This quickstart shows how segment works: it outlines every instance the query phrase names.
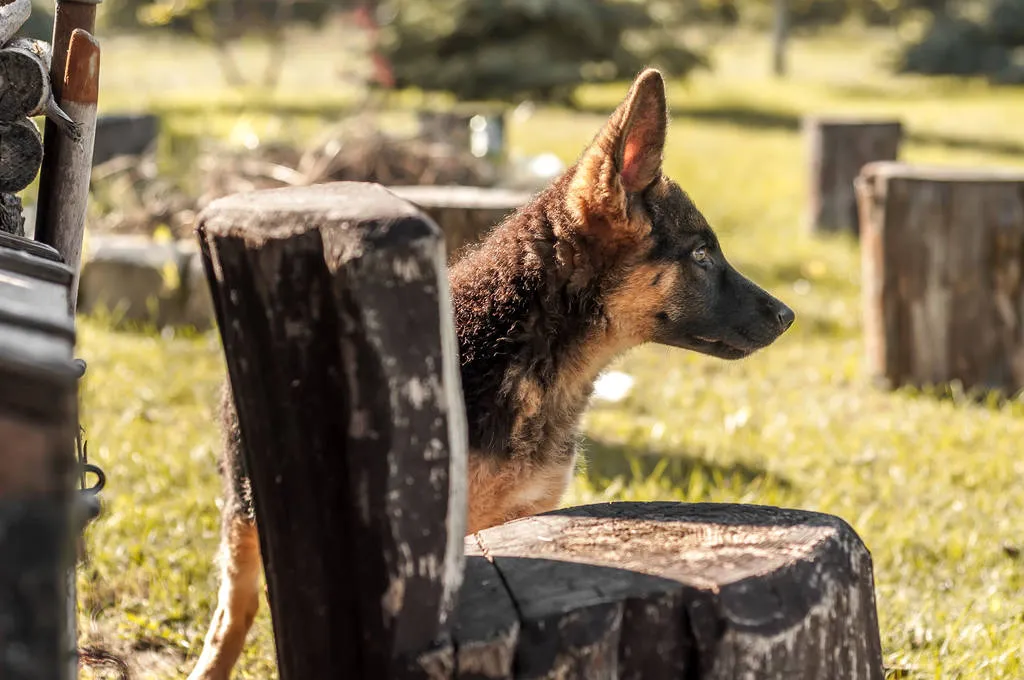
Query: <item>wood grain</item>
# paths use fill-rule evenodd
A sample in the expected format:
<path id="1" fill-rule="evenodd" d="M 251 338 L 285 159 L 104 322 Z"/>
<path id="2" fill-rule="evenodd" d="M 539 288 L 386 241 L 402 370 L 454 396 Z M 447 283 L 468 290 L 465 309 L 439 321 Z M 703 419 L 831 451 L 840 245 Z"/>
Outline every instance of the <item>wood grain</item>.
<path id="1" fill-rule="evenodd" d="M 839 518 L 821 514 L 757 506 L 660 503 L 614 503 L 559 510 L 487 530 L 467 539 L 467 565 L 481 558 L 496 568 L 514 606 L 520 629 L 509 644 L 514 646 L 513 676 L 517 678 L 694 678 L 881 679 L 882 665 L 870 556 L 855 533 Z M 506 649 L 507 631 L 514 630 L 506 606 L 498 601 L 493 615 L 486 606 L 487 571 L 468 571 L 461 597 L 480 604 L 475 608 L 460 606 L 455 641 L 458 649 L 467 628 L 475 639 L 494 639 L 495 657 Z"/>
<path id="2" fill-rule="evenodd" d="M 806 117 L 803 122 L 805 140 L 808 156 L 809 178 L 809 201 L 806 222 L 808 231 L 822 233 L 839 232 L 857 235 L 860 224 L 854 182 L 864 165 L 871 162 L 897 160 L 903 132 L 901 122 L 838 117 Z"/>
<path id="3" fill-rule="evenodd" d="M 1024 172 L 1008 169 L 957 169 L 886 163 L 867 165 L 857 182 L 862 211 L 862 277 L 865 339 L 871 373 L 889 386 L 945 386 L 957 381 L 966 389 L 996 390 L 1011 394 L 1024 387 Z"/>
<path id="4" fill-rule="evenodd" d="M 77 123 L 80 137 L 58 145 L 51 171 L 40 176 L 40 195 L 36 239 L 54 247 L 75 272 L 69 301 L 72 314 L 76 310 L 82 246 L 91 174 L 93 149 L 96 126 L 96 90 L 98 86 L 100 50 L 98 41 L 83 29 L 75 29 L 71 35 L 67 59 L 66 77 L 63 84 L 64 97 L 61 101 L 62 108 Z"/>
<path id="5" fill-rule="evenodd" d="M 20 197 L 11 193 L 0 193 L 0 235 L 9 235 L 17 237 L 24 237 L 24 227 L 25 222 L 22 204 Z"/>
<path id="6" fill-rule="evenodd" d="M 40 168 L 43 157 L 43 144 L 37 127 L 30 119 L 22 119 L 0 123 L 0 157 L 3 161 L 0 165 L 0 192 L 15 193 L 24 189 L 34 180 Z"/>
<path id="7" fill-rule="evenodd" d="M 0 83 L 3 83 L 3 95 L 0 99 L 0 121 L 10 121 L 42 113 L 51 95 L 48 68 L 44 55 L 31 48 L 34 43 L 27 41 L 19 41 L 0 50 Z"/>
<path id="8" fill-rule="evenodd" d="M 5 44 L 12 39 L 31 14 L 32 5 L 31 0 L 2 0 L 0 3 L 0 45 Z"/>
<path id="9" fill-rule="evenodd" d="M 461 579 L 466 496 L 465 427 L 441 235 L 430 219 L 377 185 L 344 182 L 227 197 L 208 205 L 199 218 L 199 235 L 241 426 L 245 457 L 252 481 L 282 680 L 340 675 L 383 678 L 448 677 L 454 664 L 447 623 Z"/>
<path id="10" fill-rule="evenodd" d="M 66 173 L 67 157 L 76 153 L 75 147 L 92 149 L 93 138 L 75 140 L 68 137 L 62 128 L 67 128 L 54 117 L 47 117 L 44 129 L 44 142 L 45 160 L 40 172 L 39 189 L 40 200 L 38 206 L 35 238 L 45 243 L 54 245 L 60 220 L 51 215 L 51 211 L 56 210 L 56 202 L 49 197 L 60 194 L 69 189 L 61 184 L 64 180 L 57 177 L 59 173 Z M 92 36 L 95 30 L 95 23 L 98 0 L 88 0 L 81 2 L 74 0 L 57 0 L 55 6 L 50 73 L 50 83 L 54 100 L 73 120 L 78 121 L 77 113 L 72 113 L 64 100 L 63 94 L 68 67 L 68 59 L 74 31 L 80 30 Z M 65 259 L 69 263 L 77 266 L 77 260 Z M 84 135 L 90 131 L 82 129 L 79 134 Z"/>

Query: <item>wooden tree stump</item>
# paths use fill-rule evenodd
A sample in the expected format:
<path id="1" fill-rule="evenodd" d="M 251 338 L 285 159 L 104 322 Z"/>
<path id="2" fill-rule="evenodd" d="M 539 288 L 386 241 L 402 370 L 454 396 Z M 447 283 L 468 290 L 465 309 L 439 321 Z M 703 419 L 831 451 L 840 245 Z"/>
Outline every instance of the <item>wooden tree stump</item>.
<path id="1" fill-rule="evenodd" d="M 544 678 L 603 679 L 690 678 L 704 680 L 821 680 L 882 679 L 883 670 L 870 555 L 853 530 L 843 521 L 830 515 L 749 505 L 653 503 L 612 503 L 565 509 L 495 527 L 467 539 L 466 575 L 455 619 L 456 678 Z"/>
<path id="2" fill-rule="evenodd" d="M 862 218 L 862 273 L 864 324 L 870 372 L 891 385 L 936 386 L 958 381 L 966 388 L 993 389 L 1012 393 L 1024 387 L 1024 171 L 922 167 L 891 163 L 867 165 L 857 182 Z"/>
<path id="3" fill-rule="evenodd" d="M 244 456 L 251 477 L 282 680 L 329 677 L 404 678 L 443 672 L 452 665 L 447 622 L 461 579 L 466 496 L 466 431 L 441 234 L 431 220 L 378 185 L 343 182 L 231 196 L 211 203 L 199 217 L 198 231 L 241 427 Z"/>
<path id="4" fill-rule="evenodd" d="M 448 260 L 453 260 L 463 248 L 477 242 L 506 216 L 529 201 L 531 197 L 530 192 L 503 189 L 462 186 L 425 186 L 404 186 L 388 187 L 391 192 L 415 205 L 432 218 L 440 227 L 444 235 Z"/>
<path id="5" fill-rule="evenodd" d="M 804 119 L 804 132 L 809 158 L 809 203 L 807 227 L 812 232 L 845 232 L 857 235 L 859 227 L 854 182 L 864 165 L 876 161 L 891 161 L 897 158 L 902 135 L 902 124 L 897 121 L 876 121 L 841 118 L 808 117 Z"/>
<path id="6" fill-rule="evenodd" d="M 77 426 L 76 371 L 71 360 L 76 330 L 66 307 L 71 270 L 45 256 L 27 240 L 0 233 L 0 678 L 15 680 L 46 678 L 67 680 L 74 661 L 67 614 L 69 602 L 65 576 L 74 563 L 74 537 L 77 528 L 72 525 L 73 444 Z"/>

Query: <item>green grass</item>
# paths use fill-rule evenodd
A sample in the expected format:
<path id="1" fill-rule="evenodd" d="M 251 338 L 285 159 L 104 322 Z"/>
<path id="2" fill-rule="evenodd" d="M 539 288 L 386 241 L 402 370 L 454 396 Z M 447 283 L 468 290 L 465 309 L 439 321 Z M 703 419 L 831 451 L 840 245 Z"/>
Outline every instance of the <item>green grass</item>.
<path id="1" fill-rule="evenodd" d="M 873 554 L 885 662 L 922 678 L 1024 678 L 1024 564 L 1015 556 L 1021 544 L 1019 520 L 1024 514 L 1024 399 L 1000 405 L 874 388 L 866 375 L 860 325 L 859 258 L 856 244 L 844 239 L 813 240 L 801 232 L 806 162 L 797 123 L 804 112 L 857 112 L 899 115 L 909 128 L 903 157 L 913 161 L 979 165 L 1024 165 L 1024 129 L 1018 123 L 1024 90 L 885 76 L 878 66 L 886 40 L 862 36 L 797 42 L 789 81 L 767 79 L 767 43 L 751 39 L 723 48 L 718 71 L 669 88 L 673 119 L 666 168 L 690 193 L 719 232 L 729 259 L 796 309 L 798 322 L 776 345 L 742 362 L 729 363 L 657 346 L 639 348 L 613 366 L 636 377 L 635 390 L 620 404 L 596 404 L 585 419 L 589 457 L 567 503 L 610 499 L 666 499 L 763 503 L 835 513 L 851 523 Z M 217 336 L 162 338 L 154 334 L 114 332 L 99 322 L 83 321 L 79 352 L 90 364 L 83 400 L 91 454 L 108 472 L 105 514 L 88 530 L 89 560 L 80 573 L 84 637 L 132 657 L 138 677 L 180 677 L 198 652 L 214 601 L 216 582 L 210 563 L 217 542 L 214 395 L 223 370 Z M 511 142 L 522 152 L 554 151 L 570 162 L 600 125 L 603 114 L 545 110 L 512 125 Z M 240 678 L 273 678 L 273 642 L 264 606 L 240 666 Z M 582 98 L 596 112 L 615 103 L 625 87 L 592 88 Z M 117 63 L 116 41 L 104 64 Z"/>

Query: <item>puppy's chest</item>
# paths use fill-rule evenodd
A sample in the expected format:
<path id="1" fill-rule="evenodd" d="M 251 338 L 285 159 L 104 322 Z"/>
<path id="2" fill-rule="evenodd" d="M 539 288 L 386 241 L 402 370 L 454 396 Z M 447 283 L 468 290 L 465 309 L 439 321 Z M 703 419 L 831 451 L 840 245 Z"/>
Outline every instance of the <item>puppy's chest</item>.
<path id="1" fill-rule="evenodd" d="M 592 384 L 572 385 L 557 385 L 545 390 L 536 381 L 525 380 L 517 392 L 517 398 L 512 405 L 515 415 L 510 443 L 512 458 L 527 459 L 540 463 L 567 463 L 575 457 L 578 426 L 592 391 Z"/>

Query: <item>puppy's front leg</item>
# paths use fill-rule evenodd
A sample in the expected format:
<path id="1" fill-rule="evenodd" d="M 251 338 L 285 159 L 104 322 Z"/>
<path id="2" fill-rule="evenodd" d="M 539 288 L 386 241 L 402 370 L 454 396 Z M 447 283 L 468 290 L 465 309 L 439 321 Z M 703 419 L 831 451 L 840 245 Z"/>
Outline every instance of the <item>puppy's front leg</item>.
<path id="1" fill-rule="evenodd" d="M 247 634 L 252 625 L 259 606 L 259 577 L 261 570 L 261 562 L 256 524 L 244 517 L 225 517 L 219 556 L 221 579 L 217 606 L 208 631 L 200 657 L 188 680 L 227 680 L 243 648 Z"/>

